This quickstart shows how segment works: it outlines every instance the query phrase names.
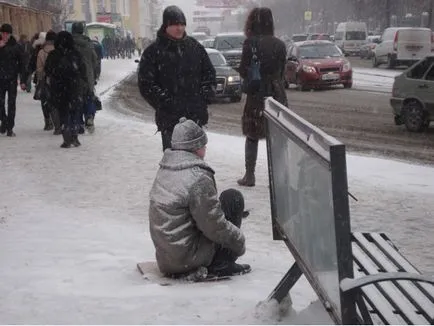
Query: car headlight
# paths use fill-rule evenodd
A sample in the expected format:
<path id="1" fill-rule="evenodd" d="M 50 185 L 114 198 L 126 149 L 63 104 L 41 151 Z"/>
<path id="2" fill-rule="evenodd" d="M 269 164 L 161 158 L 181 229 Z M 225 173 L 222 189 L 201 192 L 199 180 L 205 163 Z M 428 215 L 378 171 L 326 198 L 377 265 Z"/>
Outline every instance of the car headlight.
<path id="1" fill-rule="evenodd" d="M 302 69 L 304 72 L 311 73 L 316 73 L 316 71 L 315 67 L 310 66 L 306 65 L 303 65 Z"/>
<path id="2" fill-rule="evenodd" d="M 235 83 L 240 82 L 241 78 L 240 80 L 240 76 L 229 76 L 228 79 L 228 83 Z"/>
<path id="3" fill-rule="evenodd" d="M 347 62 L 343 65 L 342 70 L 342 72 L 347 72 L 351 70 L 351 64 L 348 62 Z"/>

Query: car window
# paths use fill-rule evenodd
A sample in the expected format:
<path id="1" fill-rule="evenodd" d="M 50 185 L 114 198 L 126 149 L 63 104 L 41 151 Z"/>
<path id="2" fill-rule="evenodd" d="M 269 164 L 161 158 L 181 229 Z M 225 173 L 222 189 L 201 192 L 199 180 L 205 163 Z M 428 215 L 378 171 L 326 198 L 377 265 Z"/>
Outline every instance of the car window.
<path id="1" fill-rule="evenodd" d="M 344 33 L 342 32 L 336 32 L 335 35 L 335 40 L 342 40 L 343 38 Z"/>
<path id="2" fill-rule="evenodd" d="M 219 37 L 216 41 L 216 49 L 221 50 L 241 49 L 243 45 L 245 38 L 244 36 L 229 36 L 227 37 Z"/>
<path id="3" fill-rule="evenodd" d="M 415 66 L 407 73 L 407 77 L 411 79 L 422 79 L 427 71 L 430 67 L 433 62 L 434 58 L 426 58 L 426 59 L 422 61 Z"/>
<path id="4" fill-rule="evenodd" d="M 307 40 L 307 35 L 295 35 L 292 37 L 292 41 L 294 42 L 298 42 Z"/>
<path id="5" fill-rule="evenodd" d="M 287 56 L 290 57 L 291 57 L 294 46 L 289 46 L 287 52 Z"/>
<path id="6" fill-rule="evenodd" d="M 219 53 L 209 53 L 209 57 L 211 62 L 213 66 L 222 66 L 226 65 L 226 61 L 224 57 L 224 56 Z"/>
<path id="7" fill-rule="evenodd" d="M 334 57 L 339 57 L 343 56 L 341 51 L 336 45 L 332 44 L 310 44 L 308 45 L 304 45 L 299 47 L 299 53 L 301 58 L 306 59 L 316 59 Z"/>
<path id="8" fill-rule="evenodd" d="M 346 34 L 346 40 L 366 40 L 366 32 L 362 31 L 347 31 Z"/>
<path id="9" fill-rule="evenodd" d="M 434 81 L 434 64 L 431 64 L 431 67 L 430 67 L 428 72 L 425 77 L 425 79 L 430 81 Z"/>

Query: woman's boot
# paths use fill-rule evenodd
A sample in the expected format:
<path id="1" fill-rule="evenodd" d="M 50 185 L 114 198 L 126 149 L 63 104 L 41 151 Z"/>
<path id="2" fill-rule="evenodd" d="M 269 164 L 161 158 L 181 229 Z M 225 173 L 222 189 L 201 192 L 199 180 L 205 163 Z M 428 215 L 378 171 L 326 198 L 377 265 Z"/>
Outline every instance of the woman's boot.
<path id="1" fill-rule="evenodd" d="M 62 131 L 61 126 L 59 113 L 57 109 L 53 107 L 50 113 L 51 119 L 53 123 L 54 127 L 54 131 L 53 133 L 54 135 L 58 135 L 62 134 Z"/>
<path id="2" fill-rule="evenodd" d="M 72 138 L 71 129 L 69 128 L 64 128 L 62 132 L 63 138 L 63 142 L 60 147 L 63 148 L 70 148 L 72 144 Z"/>
<path id="3" fill-rule="evenodd" d="M 255 186 L 255 170 L 257 158 L 258 150 L 258 146 L 259 140 L 253 139 L 247 137 L 245 145 L 245 164 L 246 172 L 243 178 L 237 181 L 240 186 L 252 187 Z"/>

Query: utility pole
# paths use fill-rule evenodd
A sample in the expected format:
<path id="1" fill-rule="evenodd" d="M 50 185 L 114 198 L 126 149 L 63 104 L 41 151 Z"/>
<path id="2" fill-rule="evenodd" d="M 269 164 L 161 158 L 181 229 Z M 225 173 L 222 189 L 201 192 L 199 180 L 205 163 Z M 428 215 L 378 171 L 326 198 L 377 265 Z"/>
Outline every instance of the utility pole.
<path id="1" fill-rule="evenodd" d="M 385 28 L 390 27 L 391 25 L 391 11 L 392 13 L 391 6 L 391 0 L 385 0 L 386 2 L 386 8 L 385 12 L 386 16 L 386 21 L 385 19 L 386 24 Z"/>
<path id="2" fill-rule="evenodd" d="M 433 16 L 434 4 L 434 0 L 430 0 L 429 4 L 428 15 L 429 13 L 428 20 L 428 27 L 432 29 L 433 29 Z"/>

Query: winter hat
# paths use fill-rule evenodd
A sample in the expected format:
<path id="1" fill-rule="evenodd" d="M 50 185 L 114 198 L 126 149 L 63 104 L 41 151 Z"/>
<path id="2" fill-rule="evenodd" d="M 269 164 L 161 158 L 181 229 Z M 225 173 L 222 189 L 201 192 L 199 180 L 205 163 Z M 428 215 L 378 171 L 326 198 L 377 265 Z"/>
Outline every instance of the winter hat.
<path id="1" fill-rule="evenodd" d="M 67 49 L 73 49 L 74 47 L 74 41 L 72 36 L 73 35 L 66 31 L 62 31 L 58 33 L 55 42 L 55 47 L 56 49 L 60 48 Z"/>
<path id="2" fill-rule="evenodd" d="M 47 32 L 46 35 L 45 39 L 46 41 L 50 41 L 54 42 L 56 39 L 57 35 L 53 30 L 52 32 L 51 30 Z"/>
<path id="3" fill-rule="evenodd" d="M 39 45 L 43 45 L 45 41 L 47 32 L 40 32 L 39 35 L 39 37 L 34 41 L 33 46 L 35 48 Z"/>
<path id="4" fill-rule="evenodd" d="M 172 136 L 172 150 L 183 150 L 193 152 L 204 147 L 208 141 L 207 136 L 203 129 L 197 125 L 194 121 L 188 120 L 184 116 L 175 127 Z"/>
<path id="5" fill-rule="evenodd" d="M 220 194 L 219 199 L 221 204 L 221 208 L 225 216 L 231 217 L 231 221 L 235 226 L 240 227 L 242 222 L 242 218 L 248 217 L 249 212 L 244 210 L 245 208 L 245 204 L 244 197 L 240 191 L 235 189 L 227 189 Z"/>
<path id="6" fill-rule="evenodd" d="M 11 25 L 6 23 L 4 24 L 0 27 L 0 31 L 1 33 L 5 33 L 12 34 L 13 33 L 13 29 Z"/>
<path id="7" fill-rule="evenodd" d="M 163 15 L 163 27 L 165 28 L 172 25 L 181 24 L 186 25 L 186 18 L 182 10 L 178 7 L 173 5 L 174 6 L 169 6 L 164 10 Z"/>
<path id="8" fill-rule="evenodd" d="M 72 34 L 84 34 L 85 26 L 85 24 L 81 22 L 74 22 L 72 25 L 72 30 L 71 28 Z"/>

